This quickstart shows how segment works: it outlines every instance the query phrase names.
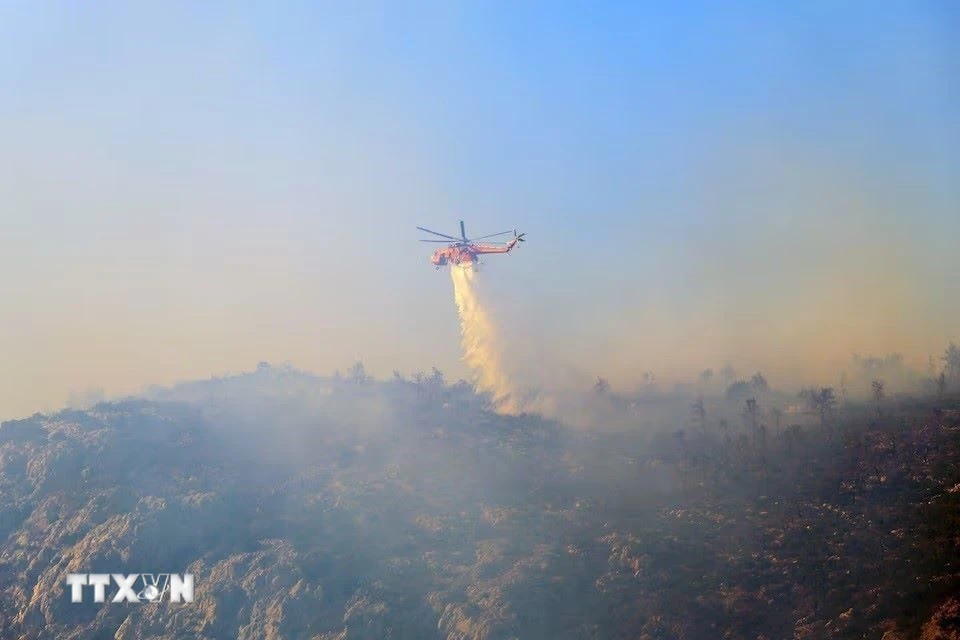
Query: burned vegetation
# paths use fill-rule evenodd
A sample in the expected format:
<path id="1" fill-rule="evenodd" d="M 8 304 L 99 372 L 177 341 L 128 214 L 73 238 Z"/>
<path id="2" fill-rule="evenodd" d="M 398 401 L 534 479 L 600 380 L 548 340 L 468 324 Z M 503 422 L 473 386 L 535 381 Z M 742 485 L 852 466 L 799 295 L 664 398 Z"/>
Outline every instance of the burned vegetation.
<path id="1" fill-rule="evenodd" d="M 598 425 L 579 429 L 533 415 L 498 416 L 468 383 L 449 384 L 440 371 L 376 382 L 359 366 L 329 379 L 264 364 L 251 373 L 152 391 L 147 397 L 5 422 L 0 437 L 0 638 L 770 638 L 957 638 L 960 603 L 960 396 L 946 383 L 909 397 L 880 390 L 856 402 L 827 387 L 779 396 L 761 375 L 717 394 L 701 391 L 616 393 L 602 381 L 582 395 Z M 71 604 L 64 580 L 67 572 L 153 570 L 194 573 L 197 599 L 193 604 Z"/>

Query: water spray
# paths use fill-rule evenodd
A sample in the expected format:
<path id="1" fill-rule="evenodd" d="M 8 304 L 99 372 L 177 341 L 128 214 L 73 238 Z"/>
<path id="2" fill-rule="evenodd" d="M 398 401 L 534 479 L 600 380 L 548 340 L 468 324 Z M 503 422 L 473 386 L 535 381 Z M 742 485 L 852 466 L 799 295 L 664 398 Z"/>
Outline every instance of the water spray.
<path id="1" fill-rule="evenodd" d="M 503 366 L 503 354 L 494 325 L 478 294 L 475 281 L 476 271 L 472 263 L 451 266 L 450 271 L 454 287 L 454 295 L 460 320 L 463 358 L 470 370 L 477 390 L 490 394 L 496 411 L 507 414 L 516 414 L 521 412 L 518 390 Z"/>

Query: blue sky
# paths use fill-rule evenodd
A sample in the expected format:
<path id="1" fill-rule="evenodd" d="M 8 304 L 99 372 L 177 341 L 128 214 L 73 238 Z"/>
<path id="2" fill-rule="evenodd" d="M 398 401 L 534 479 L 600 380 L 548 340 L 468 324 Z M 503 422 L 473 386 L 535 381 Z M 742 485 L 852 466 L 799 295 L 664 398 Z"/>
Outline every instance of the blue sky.
<path id="1" fill-rule="evenodd" d="M 899 350 L 917 362 L 952 335 L 960 298 L 952 252 L 960 227 L 960 10 L 950 2 L 674 3 L 93 3 L 0 3 L 0 270 L 1 353 L 0 377 L 14 380 L 0 396 L 0 416 L 59 404 L 70 390 L 102 385 L 111 391 L 284 360 L 324 372 L 362 358 L 379 374 L 438 365 L 457 373 L 457 331 L 448 278 L 432 271 L 414 225 L 453 230 L 461 217 L 477 232 L 519 227 L 530 234 L 522 253 L 489 264 L 484 280 L 507 341 L 529 346 L 527 367 L 607 371 L 627 385 L 651 368 L 673 377 L 726 358 L 759 368 L 773 351 L 783 379 L 825 374 L 808 360 L 826 361 L 854 351 Z"/>

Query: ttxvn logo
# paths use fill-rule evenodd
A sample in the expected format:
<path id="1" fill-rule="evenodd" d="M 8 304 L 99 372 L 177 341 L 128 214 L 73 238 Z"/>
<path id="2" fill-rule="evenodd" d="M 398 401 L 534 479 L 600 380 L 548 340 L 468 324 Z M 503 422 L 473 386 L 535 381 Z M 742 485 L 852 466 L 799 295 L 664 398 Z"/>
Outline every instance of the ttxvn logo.
<path id="1" fill-rule="evenodd" d="M 106 603 L 106 591 L 111 582 L 116 583 L 117 591 L 111 598 L 111 602 L 153 603 L 162 601 L 165 597 L 171 602 L 178 603 L 183 602 L 192 603 L 194 599 L 194 580 L 192 574 L 171 574 L 167 573 L 155 574 L 72 574 L 67 575 L 66 583 L 71 589 L 71 602 L 76 603 L 84 602 L 84 587 L 93 587 L 93 601 L 97 603 Z"/>

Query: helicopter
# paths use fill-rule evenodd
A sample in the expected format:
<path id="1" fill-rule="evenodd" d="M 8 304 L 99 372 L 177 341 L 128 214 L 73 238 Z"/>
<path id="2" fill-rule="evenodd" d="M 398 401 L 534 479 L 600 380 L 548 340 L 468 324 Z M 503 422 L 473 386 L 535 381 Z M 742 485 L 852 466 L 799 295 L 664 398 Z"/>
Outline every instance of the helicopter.
<path id="1" fill-rule="evenodd" d="M 517 233 L 516 229 L 486 235 L 475 238 L 467 238 L 464 222 L 460 220 L 460 238 L 421 227 L 415 227 L 420 231 L 444 238 L 443 240 L 435 239 L 421 239 L 420 242 L 441 243 L 448 243 L 447 247 L 435 250 L 430 260 L 437 269 L 448 264 L 457 266 L 478 264 L 480 255 L 487 254 L 508 253 L 520 242 L 524 242 L 525 233 Z M 481 243 L 476 241 L 507 235 L 513 233 L 513 238 L 508 241 L 492 241 Z"/>

